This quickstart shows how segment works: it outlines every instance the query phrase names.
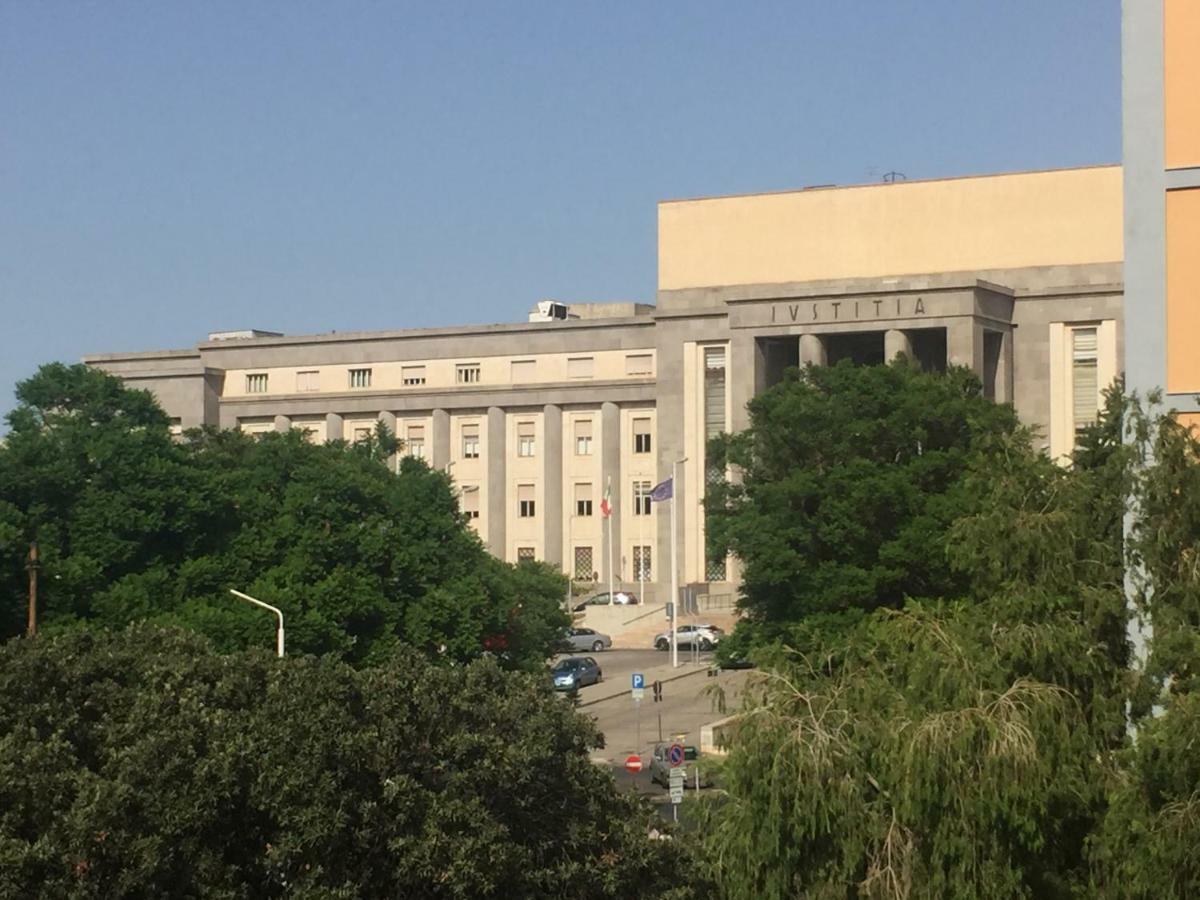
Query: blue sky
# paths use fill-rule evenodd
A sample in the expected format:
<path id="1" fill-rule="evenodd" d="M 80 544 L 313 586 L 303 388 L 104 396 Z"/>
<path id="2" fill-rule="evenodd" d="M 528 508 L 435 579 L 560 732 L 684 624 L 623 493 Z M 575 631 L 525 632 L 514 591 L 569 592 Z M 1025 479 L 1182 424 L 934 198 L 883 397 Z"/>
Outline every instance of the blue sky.
<path id="1" fill-rule="evenodd" d="M 654 300 L 657 199 L 872 181 L 891 169 L 918 178 L 1119 161 L 1120 149 L 1119 0 L 979 0 L 553 3 L 253 2 L 13 2 L 0 3 L 0 413 L 12 406 L 11 386 L 44 362 L 94 352 L 191 346 L 212 330 L 254 327 L 301 333 L 519 320 L 538 298 Z"/>

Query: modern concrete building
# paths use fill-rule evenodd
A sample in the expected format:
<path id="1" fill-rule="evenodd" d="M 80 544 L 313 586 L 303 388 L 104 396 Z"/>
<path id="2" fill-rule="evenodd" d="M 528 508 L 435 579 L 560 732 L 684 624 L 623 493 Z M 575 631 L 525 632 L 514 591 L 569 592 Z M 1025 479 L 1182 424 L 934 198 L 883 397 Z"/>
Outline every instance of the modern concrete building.
<path id="1" fill-rule="evenodd" d="M 1200 331 L 1200 4 L 1196 0 L 1141 0 L 1123 3 L 1123 94 L 1126 306 L 1128 323 L 1125 362 L 1128 386 L 1143 395 L 1154 389 L 1163 389 L 1167 406 L 1180 410 L 1183 419 L 1200 424 L 1200 356 L 1191 344 Z"/>
<path id="2" fill-rule="evenodd" d="M 316 440 L 357 439 L 383 420 L 405 443 L 405 452 L 452 471 L 471 521 L 493 552 L 507 559 L 542 558 L 585 580 L 608 581 L 608 551 L 599 500 L 611 481 L 615 510 L 612 529 L 614 577 L 629 589 L 644 575 L 650 597 L 665 600 L 670 519 L 646 495 L 685 456 L 678 483 L 680 583 L 709 583 L 713 595 L 728 595 L 738 576 L 730 560 L 706 558 L 702 501 L 708 476 L 704 450 L 708 436 L 747 425 L 746 401 L 799 363 L 880 362 L 904 351 L 932 370 L 955 364 L 973 367 L 996 400 L 1009 403 L 1044 434 L 1048 451 L 1058 456 L 1071 448 L 1077 428 L 1095 418 L 1102 387 L 1118 372 L 1122 337 L 1122 175 L 1119 166 L 663 202 L 659 209 L 659 279 L 656 304 L 571 304 L 522 323 L 474 327 L 292 336 L 263 332 L 220 333 L 187 350 L 95 355 L 86 361 L 154 392 L 180 428 L 207 424 L 256 432 L 302 427 Z"/>

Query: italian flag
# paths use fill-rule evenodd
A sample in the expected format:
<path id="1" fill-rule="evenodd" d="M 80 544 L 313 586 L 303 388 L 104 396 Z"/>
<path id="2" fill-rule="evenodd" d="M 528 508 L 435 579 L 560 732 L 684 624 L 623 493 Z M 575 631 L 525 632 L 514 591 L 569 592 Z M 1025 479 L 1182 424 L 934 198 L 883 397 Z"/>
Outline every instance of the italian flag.
<path id="1" fill-rule="evenodd" d="M 603 518 L 609 518 L 613 510 L 611 499 L 611 477 L 609 477 L 606 486 L 605 491 L 600 504 L 600 510 Z"/>

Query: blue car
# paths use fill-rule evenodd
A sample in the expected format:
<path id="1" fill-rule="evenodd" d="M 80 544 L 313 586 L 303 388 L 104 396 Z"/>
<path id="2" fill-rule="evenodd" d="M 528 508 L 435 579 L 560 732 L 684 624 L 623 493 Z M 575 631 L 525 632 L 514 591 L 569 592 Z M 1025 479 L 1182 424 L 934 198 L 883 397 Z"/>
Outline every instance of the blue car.
<path id="1" fill-rule="evenodd" d="M 602 677 L 602 671 L 593 657 L 571 657 L 560 661 L 551 670 L 554 688 L 563 691 L 575 691 L 582 687 L 599 683 Z"/>

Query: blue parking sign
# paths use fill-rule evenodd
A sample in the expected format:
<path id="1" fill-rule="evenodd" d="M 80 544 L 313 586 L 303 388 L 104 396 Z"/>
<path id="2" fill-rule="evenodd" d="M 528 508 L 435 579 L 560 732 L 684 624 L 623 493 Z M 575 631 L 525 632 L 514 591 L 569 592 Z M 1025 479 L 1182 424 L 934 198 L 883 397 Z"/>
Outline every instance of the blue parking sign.
<path id="1" fill-rule="evenodd" d="M 640 673 L 632 673 L 632 688 L 635 689 L 644 689 L 644 674 Z"/>

